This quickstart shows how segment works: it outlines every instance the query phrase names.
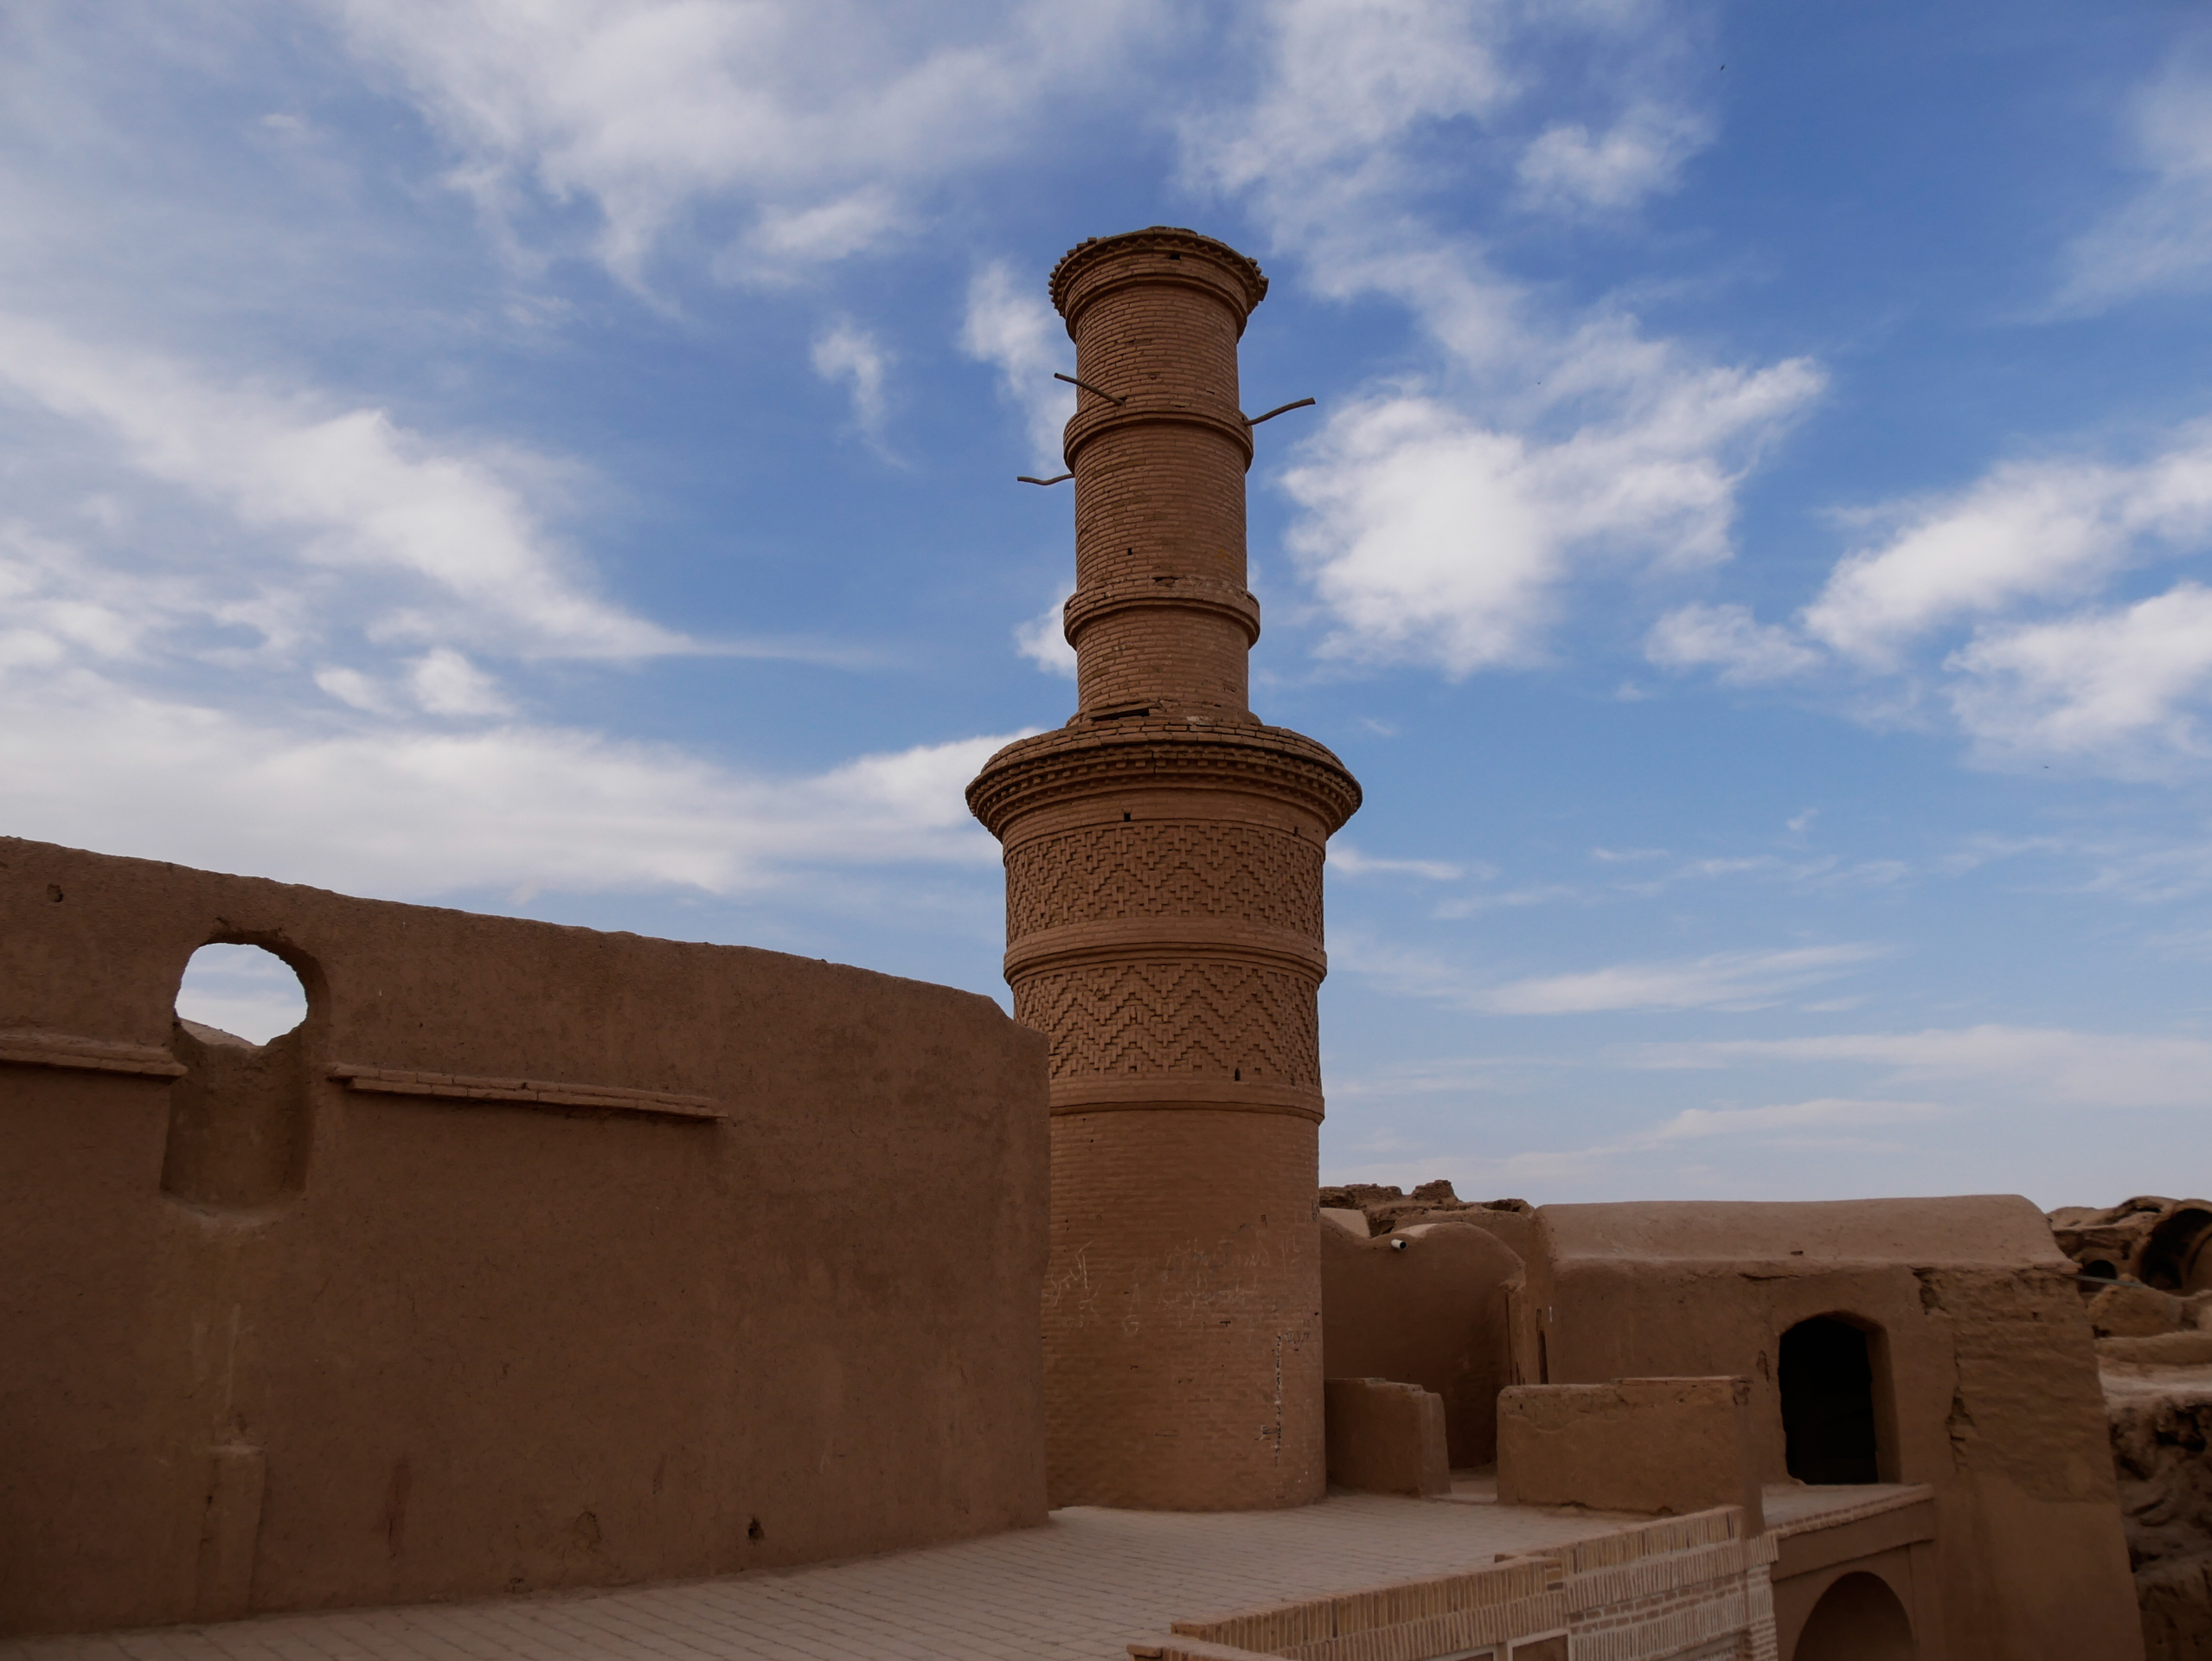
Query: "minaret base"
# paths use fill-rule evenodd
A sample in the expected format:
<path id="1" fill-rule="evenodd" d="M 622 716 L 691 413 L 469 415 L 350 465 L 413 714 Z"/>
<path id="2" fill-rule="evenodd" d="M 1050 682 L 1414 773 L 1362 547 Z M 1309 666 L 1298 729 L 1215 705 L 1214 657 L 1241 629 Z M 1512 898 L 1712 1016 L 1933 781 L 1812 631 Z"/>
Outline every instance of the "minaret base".
<path id="1" fill-rule="evenodd" d="M 1058 1114 L 1053 1121 L 1051 1254 L 1044 1309 L 1048 1504 L 1208 1511 L 1294 1506 L 1320 1499 L 1325 1490 L 1318 1247 L 1315 1211 L 1318 1125 L 1298 1114 L 1167 1106 Z"/>

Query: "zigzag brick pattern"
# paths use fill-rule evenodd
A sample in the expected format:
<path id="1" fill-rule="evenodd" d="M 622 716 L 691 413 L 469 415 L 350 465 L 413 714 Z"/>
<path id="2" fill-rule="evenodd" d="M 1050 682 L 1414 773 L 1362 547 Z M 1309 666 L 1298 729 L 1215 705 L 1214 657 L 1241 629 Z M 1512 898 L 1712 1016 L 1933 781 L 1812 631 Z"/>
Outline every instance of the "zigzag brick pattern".
<path id="1" fill-rule="evenodd" d="M 1006 851 L 1008 932 L 1010 941 L 1042 929 L 1105 919 L 1181 916 L 1234 919 L 1321 939 L 1323 846 L 1269 828 L 1248 824 L 1150 822 L 1089 827 L 1038 837 Z"/>
<path id="2" fill-rule="evenodd" d="M 1148 961 L 1095 965 L 1026 978 L 1016 985 L 1016 1019 L 1051 1036 L 1053 1076 L 1195 1074 L 1229 1081 L 1273 1082 L 1319 1088 L 1318 1020 L 1312 982 L 1304 977 L 1233 963 Z"/>
<path id="3" fill-rule="evenodd" d="M 1318 1255 L 1315 1223 L 1324 846 L 1359 804 L 1359 786 L 1332 754 L 1306 737 L 1260 723 L 1247 707 L 1247 653 L 1260 630 L 1260 606 L 1246 587 L 1245 478 L 1254 441 L 1239 406 L 1237 343 L 1266 280 L 1244 255 L 1190 231 L 1158 228 L 1083 243 L 1054 273 L 1051 292 L 1075 343 L 1080 391 L 1063 452 L 1074 479 L 1077 588 L 1063 617 L 1078 662 L 1078 712 L 1063 728 L 1016 742 L 993 757 L 968 790 L 970 805 L 1007 850 L 1009 975 L 1017 1017 L 1050 1038 L 1054 1131 L 1052 1252 L 1045 1310 L 1048 1486 L 1052 1504 L 1222 1510 L 1303 1504 L 1324 1493 Z"/>

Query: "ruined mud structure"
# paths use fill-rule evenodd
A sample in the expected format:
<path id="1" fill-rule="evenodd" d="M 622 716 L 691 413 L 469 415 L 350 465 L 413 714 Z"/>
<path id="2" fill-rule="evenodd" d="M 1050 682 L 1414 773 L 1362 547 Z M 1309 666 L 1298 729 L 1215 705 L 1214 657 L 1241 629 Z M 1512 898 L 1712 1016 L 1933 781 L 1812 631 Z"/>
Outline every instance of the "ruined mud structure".
<path id="1" fill-rule="evenodd" d="M 2190 1661 L 2212 1653 L 2212 1201 L 2140 1196 L 2108 1209 L 2065 1208 L 2049 1215 L 2057 1242 L 2081 1267 L 2078 1285 L 2094 1337 L 2128 1544 L 2151 1661 Z"/>
<path id="2" fill-rule="evenodd" d="M 1243 492 L 1253 428 L 1238 407 L 1237 343 L 1266 282 L 1251 260 L 1192 232 L 1162 228 L 1083 243 L 1053 274 L 1082 387 L 1066 444 L 1077 523 L 1077 715 L 989 761 L 969 801 L 1005 850 L 1010 1019 L 975 996 L 782 955 L 471 916 L 10 840 L 0 856 L 0 1636 L 270 1618 L 133 1643 L 143 1656 L 754 1656 L 1011 1655 L 1146 1661 L 2132 1661 L 2205 1654 L 2206 1402 L 2175 1369 L 2211 1363 L 2212 1205 L 2156 1201 L 2051 1220 L 2010 1196 L 1812 1204 L 1469 1204 L 1446 1183 L 1316 1190 L 1324 849 L 1361 798 L 1337 758 L 1248 710 Z M 261 945 L 298 972 L 308 1016 L 260 1047 L 176 1017 L 185 962 L 211 941 Z M 75 1639 L 0 1640 L 0 1661 L 71 1661 Z M 529 1593 L 622 1586 L 620 1599 L 537 1602 Z M 325 1611 L 414 1603 L 376 1626 Z"/>

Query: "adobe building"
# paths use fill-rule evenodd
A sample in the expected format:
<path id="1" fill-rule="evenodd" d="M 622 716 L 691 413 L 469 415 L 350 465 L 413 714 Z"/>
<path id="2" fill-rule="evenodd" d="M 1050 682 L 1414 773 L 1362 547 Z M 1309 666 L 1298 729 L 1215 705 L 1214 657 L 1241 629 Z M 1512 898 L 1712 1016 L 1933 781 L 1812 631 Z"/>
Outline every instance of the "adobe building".
<path id="1" fill-rule="evenodd" d="M 1320 1272 L 1314 1217 L 1321 1096 L 1316 992 L 1323 977 L 1322 875 L 1325 841 L 1360 805 L 1360 787 L 1334 754 L 1306 737 L 1261 724 L 1247 706 L 1247 651 L 1260 632 L 1259 605 L 1246 587 L 1245 475 L 1253 458 L 1253 425 L 1240 409 L 1237 343 L 1267 283 L 1254 262 L 1211 238 L 1160 227 L 1080 244 L 1054 271 L 1050 292 L 1077 350 L 1078 406 L 1064 449 L 1074 486 L 1077 588 L 1064 609 L 1080 706 L 1062 728 L 1019 741 L 993 756 L 967 792 L 971 808 L 1006 849 L 1008 978 L 1017 1018 L 1051 1042 L 1052 1241 L 1044 1311 L 1048 1472 L 1052 1502 L 1210 1510 L 1302 1504 L 1324 1492 Z"/>

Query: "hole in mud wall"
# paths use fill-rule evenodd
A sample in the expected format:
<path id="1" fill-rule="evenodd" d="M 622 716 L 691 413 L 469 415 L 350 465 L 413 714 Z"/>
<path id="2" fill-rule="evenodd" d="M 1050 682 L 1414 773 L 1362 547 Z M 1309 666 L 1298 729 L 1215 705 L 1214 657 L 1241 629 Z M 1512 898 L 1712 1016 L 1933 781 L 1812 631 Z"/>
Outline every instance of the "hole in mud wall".
<path id="1" fill-rule="evenodd" d="M 2166 1291 L 2189 1292 L 2212 1287 L 2212 1211 L 2184 1206 L 2157 1223 L 2141 1251 L 2138 1275 L 2145 1284 Z"/>
<path id="2" fill-rule="evenodd" d="M 1914 1661 L 1918 1655 L 1906 1611 L 1894 1591 L 1878 1575 L 1856 1571 L 1840 1577 L 1822 1596 L 1805 1621 L 1790 1661 Z"/>
<path id="3" fill-rule="evenodd" d="M 187 1074 L 173 1082 L 162 1183 L 165 1196 L 202 1209 L 236 1211 L 262 1209 L 297 1191 L 304 1177 L 308 1102 L 305 1029 L 310 998 L 294 966 L 262 947 L 217 942 L 201 948 L 189 963 L 177 992 L 170 1049 Z"/>
<path id="4" fill-rule="evenodd" d="M 1799 1323 L 1783 1334 L 1779 1344 L 1779 1379 L 1789 1475 L 1811 1485 L 1870 1484 L 1879 1481 L 1874 1369 L 1868 1332 L 1846 1320 L 1824 1315 Z"/>
<path id="5" fill-rule="evenodd" d="M 308 1012 L 308 999 L 300 978 L 292 966 L 266 949 L 252 945 L 217 943 L 203 946 L 189 959 L 176 997 L 176 1017 L 254 1045 L 263 1045 L 300 1025 Z"/>

